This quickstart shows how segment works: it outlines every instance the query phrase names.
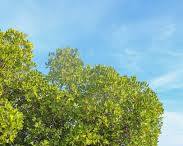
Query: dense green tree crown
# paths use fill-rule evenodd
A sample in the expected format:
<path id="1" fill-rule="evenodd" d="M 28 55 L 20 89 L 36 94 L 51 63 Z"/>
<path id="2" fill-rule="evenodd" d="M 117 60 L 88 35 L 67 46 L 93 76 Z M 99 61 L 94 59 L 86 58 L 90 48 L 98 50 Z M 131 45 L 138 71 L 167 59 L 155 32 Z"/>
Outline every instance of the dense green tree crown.
<path id="1" fill-rule="evenodd" d="M 47 65 L 49 72 L 46 76 L 35 69 L 35 64 L 32 60 L 32 45 L 23 33 L 11 29 L 5 32 L 0 32 L 0 124 L 0 145 L 31 146 L 97 146 L 105 145 L 112 146 L 157 146 L 162 123 L 163 108 L 156 94 L 150 88 L 146 82 L 140 82 L 134 77 L 122 76 L 116 72 L 114 68 L 101 65 L 92 66 L 84 64 L 80 57 L 77 49 L 69 48 L 57 49 L 55 53 L 50 53 Z"/>
<path id="2" fill-rule="evenodd" d="M 21 113 L 16 109 L 14 109 L 10 103 L 6 100 L 8 99 L 0 98 L 0 112 L 1 116 L 0 117 L 0 143 L 9 143 L 13 142 L 18 132 L 23 126 L 23 117 L 22 113 Z"/>

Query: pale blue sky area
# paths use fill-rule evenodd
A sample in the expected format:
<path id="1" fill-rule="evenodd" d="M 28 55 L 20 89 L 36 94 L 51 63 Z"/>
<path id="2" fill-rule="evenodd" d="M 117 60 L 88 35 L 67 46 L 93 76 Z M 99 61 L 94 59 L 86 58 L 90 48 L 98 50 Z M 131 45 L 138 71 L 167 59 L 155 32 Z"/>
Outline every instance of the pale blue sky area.
<path id="1" fill-rule="evenodd" d="M 150 85 L 158 94 L 165 107 L 165 113 L 163 133 L 160 139 L 159 146 L 183 146 L 183 68 L 183 28 L 183 0 L 92 0 L 90 1 L 82 0 L 21 0 L 17 1 L 13 0 L 1 0 L 0 7 L 0 27 L 3 31 L 9 28 L 15 28 L 24 32 L 29 35 L 30 40 L 34 43 L 35 47 L 34 52 L 35 56 L 34 60 L 37 62 L 39 71 L 46 73 L 45 64 L 47 60 L 48 52 L 53 51 L 57 48 L 68 47 L 78 48 L 84 61 L 89 64 L 103 64 L 112 66 L 123 75 L 135 75 L 140 80 L 147 81 Z"/>

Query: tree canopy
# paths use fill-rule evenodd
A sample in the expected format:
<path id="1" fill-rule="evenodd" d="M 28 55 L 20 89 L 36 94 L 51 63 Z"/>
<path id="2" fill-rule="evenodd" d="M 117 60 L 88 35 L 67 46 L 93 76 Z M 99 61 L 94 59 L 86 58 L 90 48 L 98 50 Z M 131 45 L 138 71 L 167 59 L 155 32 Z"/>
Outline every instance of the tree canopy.
<path id="1" fill-rule="evenodd" d="M 61 48 L 49 54 L 49 58 L 46 64 L 49 71 L 46 75 L 40 72 L 36 68 L 36 64 L 32 61 L 33 55 L 32 51 L 33 47 L 32 43 L 28 41 L 27 37 L 24 33 L 11 29 L 4 32 L 0 32 L 0 121 L 0 145 L 31 146 L 97 146 L 101 145 L 112 146 L 157 146 L 158 142 L 158 138 L 161 131 L 162 121 L 163 107 L 157 95 L 149 86 L 146 82 L 140 82 L 134 77 L 122 76 L 112 67 L 101 65 L 92 66 L 84 63 L 81 59 L 78 50 L 74 48 Z"/>

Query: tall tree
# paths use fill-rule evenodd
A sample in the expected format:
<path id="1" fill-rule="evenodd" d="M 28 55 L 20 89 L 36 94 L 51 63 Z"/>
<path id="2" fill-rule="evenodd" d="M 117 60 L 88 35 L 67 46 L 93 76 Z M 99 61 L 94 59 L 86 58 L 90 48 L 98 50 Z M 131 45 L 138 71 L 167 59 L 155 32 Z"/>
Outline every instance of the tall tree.
<path id="1" fill-rule="evenodd" d="M 23 33 L 16 31 L 12 29 L 10 29 L 5 32 L 0 31 L 0 104 L 1 116 L 0 133 L 1 131 L 0 138 L 1 136 L 0 141 L 1 144 L 13 142 L 19 130 L 22 129 L 23 117 L 22 113 L 17 108 L 17 103 L 21 102 L 21 97 L 17 98 L 16 97 L 18 96 L 17 89 L 19 88 L 19 84 L 23 78 L 34 65 L 35 64 L 31 61 L 32 57 L 32 44 L 24 38 L 26 37 Z"/>
<path id="2" fill-rule="evenodd" d="M 158 142 L 158 137 L 160 133 L 160 129 L 162 124 L 162 118 L 163 108 L 156 94 L 149 87 L 146 82 L 140 82 L 134 77 L 121 76 L 111 67 L 99 65 L 92 67 L 88 65 L 79 64 L 82 62 L 78 55 L 72 56 L 73 48 L 67 48 L 65 49 L 57 49 L 56 53 L 51 55 L 48 64 L 50 71 L 48 75 L 50 79 L 54 79 L 54 83 L 61 85 L 63 80 L 71 81 L 68 85 L 73 88 L 74 93 L 78 93 L 74 96 L 73 103 L 72 120 L 75 124 L 71 125 L 71 132 L 68 137 L 69 141 L 68 145 L 120 145 L 133 146 L 138 145 L 144 146 L 149 145 L 156 146 Z M 69 73 L 65 76 L 62 75 L 62 72 Z"/>
<path id="3" fill-rule="evenodd" d="M 116 146 L 120 145 L 131 146 L 157 146 L 159 136 L 162 122 L 163 107 L 157 96 L 145 82 L 140 82 L 134 77 L 121 76 L 114 68 L 101 65 L 92 66 L 84 64 L 80 57 L 77 49 L 69 48 L 59 49 L 54 53 L 50 53 L 49 59 L 47 65 L 50 71 L 46 76 L 35 69 L 35 64 L 32 60 L 33 55 L 32 53 L 33 45 L 28 40 L 25 34 L 9 28 L 6 32 L 0 32 L 0 122 L 0 145 L 31 146 L 62 146 L 69 145 L 73 146 L 77 145 L 85 146 L 112 145 Z"/>

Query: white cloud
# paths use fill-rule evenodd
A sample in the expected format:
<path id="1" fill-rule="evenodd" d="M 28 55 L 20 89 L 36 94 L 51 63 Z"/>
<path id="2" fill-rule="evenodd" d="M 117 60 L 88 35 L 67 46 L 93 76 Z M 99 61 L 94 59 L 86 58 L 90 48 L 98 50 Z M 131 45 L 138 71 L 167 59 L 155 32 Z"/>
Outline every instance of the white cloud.
<path id="1" fill-rule="evenodd" d="M 164 25 L 161 30 L 159 35 L 159 39 L 161 40 L 165 40 L 171 37 L 172 37 L 176 30 L 176 24 L 172 23 L 166 25 Z"/>
<path id="2" fill-rule="evenodd" d="M 182 88 L 183 86 L 182 80 L 183 78 L 182 74 L 183 72 L 182 70 L 177 70 L 175 71 L 169 72 L 165 74 L 155 78 L 150 81 L 150 85 L 153 89 L 157 89 L 163 91 L 161 90 L 174 89 Z"/>
<path id="3" fill-rule="evenodd" d="M 118 47 L 119 49 L 119 45 L 125 45 L 132 41 L 138 40 L 141 41 L 141 39 L 146 39 L 144 40 L 152 41 L 152 45 L 158 41 L 167 40 L 171 37 L 173 36 L 177 29 L 176 23 L 173 21 L 171 17 L 161 16 L 159 17 L 145 19 L 138 21 L 135 23 L 129 23 L 119 24 L 117 25 L 113 24 L 111 31 L 111 35 L 105 35 L 108 36 L 112 36 L 112 39 L 110 38 L 113 47 Z"/>
<path id="4" fill-rule="evenodd" d="M 182 146 L 183 144 L 183 113 L 171 112 L 166 112 L 164 116 L 164 123 L 162 129 L 162 134 L 160 135 L 159 144 L 158 146 Z"/>
<path id="5" fill-rule="evenodd" d="M 141 54 L 133 49 L 129 48 L 126 48 L 124 51 L 126 55 L 136 57 L 136 56 L 140 56 Z"/>
<path id="6" fill-rule="evenodd" d="M 181 57 L 182 59 L 183 55 L 183 52 L 181 51 L 172 51 L 173 49 L 172 50 L 168 50 L 167 49 L 166 54 L 173 57 Z"/>
<path id="7" fill-rule="evenodd" d="M 111 56 L 116 56 L 116 58 L 120 62 L 124 62 L 119 64 L 121 66 L 126 64 L 127 68 L 127 70 L 140 73 L 151 65 L 157 65 L 162 66 L 162 69 L 168 69 L 174 65 L 172 62 L 170 57 L 174 57 L 167 53 L 167 50 L 169 50 L 175 53 L 174 49 L 170 50 L 168 44 L 170 43 L 171 45 L 171 39 L 175 36 L 175 32 L 179 31 L 178 30 L 176 23 L 173 19 L 172 17 L 160 16 L 158 17 L 154 17 L 146 19 L 142 19 L 133 23 L 129 22 L 125 22 L 120 24 L 113 24 L 110 30 L 106 32 L 104 37 L 106 38 L 107 42 L 109 45 L 113 50 L 113 52 L 111 52 Z M 167 65 L 164 65 L 165 60 L 167 63 Z M 153 58 L 157 58 L 156 60 Z M 172 59 L 176 60 L 176 58 Z M 129 49 L 124 49 L 127 48 Z M 118 54 L 120 55 L 115 55 Z M 148 61 L 148 66 L 147 64 Z M 153 71 L 148 71 L 151 72 Z"/>
<path id="8" fill-rule="evenodd" d="M 177 72 L 171 72 L 166 74 L 165 74 L 154 79 L 150 82 L 150 85 L 155 88 L 158 88 L 164 86 L 173 82 L 174 82 L 174 81 L 177 77 Z"/>
<path id="9" fill-rule="evenodd" d="M 128 70 L 129 71 L 137 72 L 141 72 L 143 71 L 140 65 L 140 60 L 141 62 L 142 57 L 144 54 L 132 48 L 124 48 L 124 49 L 117 53 L 112 53 L 109 55 L 115 57 L 118 61 L 119 66 L 120 66 Z"/>

